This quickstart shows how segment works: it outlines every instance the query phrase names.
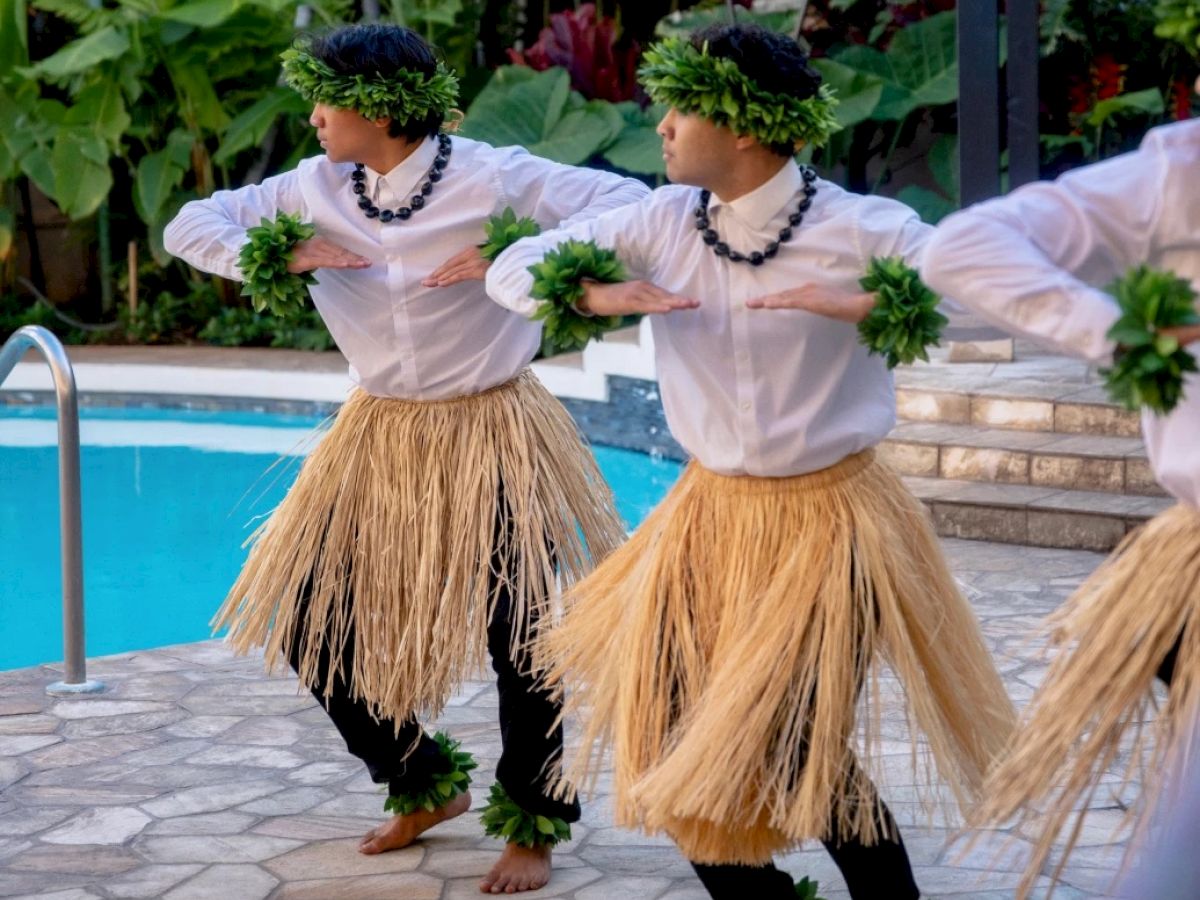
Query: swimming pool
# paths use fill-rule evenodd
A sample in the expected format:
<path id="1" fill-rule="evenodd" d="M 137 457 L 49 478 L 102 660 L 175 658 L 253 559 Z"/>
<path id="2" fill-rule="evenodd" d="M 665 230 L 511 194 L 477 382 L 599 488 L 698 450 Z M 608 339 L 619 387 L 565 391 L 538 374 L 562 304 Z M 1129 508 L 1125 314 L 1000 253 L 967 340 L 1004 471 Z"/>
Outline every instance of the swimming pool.
<path id="1" fill-rule="evenodd" d="M 252 413 L 88 409 L 81 418 L 84 581 L 87 654 L 93 656 L 209 638 L 208 623 L 246 556 L 242 544 L 252 529 L 283 497 L 308 449 L 320 418 Z M 0 671 L 61 659 L 61 583 L 59 565 L 56 425 L 52 409 L 0 407 L 0 642 Z M 620 513 L 633 528 L 679 476 L 679 464 L 620 449 L 595 447 L 596 459 L 617 496 Z"/>

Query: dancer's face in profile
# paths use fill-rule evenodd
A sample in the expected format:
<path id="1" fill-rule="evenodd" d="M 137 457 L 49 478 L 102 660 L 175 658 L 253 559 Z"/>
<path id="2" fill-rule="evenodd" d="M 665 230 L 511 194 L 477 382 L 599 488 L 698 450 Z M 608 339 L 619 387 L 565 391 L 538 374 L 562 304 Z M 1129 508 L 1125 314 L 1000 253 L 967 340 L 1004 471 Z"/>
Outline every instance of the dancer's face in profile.
<path id="1" fill-rule="evenodd" d="M 684 114 L 672 107 L 662 119 L 656 130 L 663 140 L 663 153 L 667 176 L 673 183 L 690 185 L 711 189 L 728 177 L 729 169 L 736 164 L 738 138 L 727 128 L 721 127 L 698 115 Z"/>
<path id="2" fill-rule="evenodd" d="M 329 106 L 318 103 L 314 107 L 309 119 L 309 124 L 316 129 L 319 142 L 331 162 L 353 162 L 373 157 L 381 142 L 391 141 L 386 131 L 390 120 L 386 118 L 372 120 L 366 118 L 354 110 Z"/>

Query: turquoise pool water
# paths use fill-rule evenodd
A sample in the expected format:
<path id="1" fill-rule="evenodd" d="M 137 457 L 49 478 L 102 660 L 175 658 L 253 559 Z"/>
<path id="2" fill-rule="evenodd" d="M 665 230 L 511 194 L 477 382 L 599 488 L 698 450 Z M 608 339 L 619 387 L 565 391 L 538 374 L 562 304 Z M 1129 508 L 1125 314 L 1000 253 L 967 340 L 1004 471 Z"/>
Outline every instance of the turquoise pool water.
<path id="1" fill-rule="evenodd" d="M 85 599 L 89 657 L 209 638 L 208 622 L 246 556 L 241 545 L 252 529 L 282 498 L 311 442 L 317 418 L 257 414 L 124 410 L 85 410 L 81 421 Z M 0 408 L 0 671 L 61 659 L 61 585 L 59 564 L 56 423 L 49 409 Z M 628 525 L 636 526 L 679 475 L 680 465 L 623 450 L 597 446 L 596 455 Z"/>

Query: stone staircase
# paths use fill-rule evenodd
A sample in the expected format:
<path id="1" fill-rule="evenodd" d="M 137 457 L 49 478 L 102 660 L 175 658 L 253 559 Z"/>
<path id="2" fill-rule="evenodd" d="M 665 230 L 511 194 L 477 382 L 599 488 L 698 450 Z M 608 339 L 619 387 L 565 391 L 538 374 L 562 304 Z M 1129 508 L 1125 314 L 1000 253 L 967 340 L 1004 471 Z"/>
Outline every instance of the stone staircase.
<path id="1" fill-rule="evenodd" d="M 1109 402 L 1095 374 L 1082 363 L 1019 346 L 1017 363 L 954 365 L 937 360 L 931 365 L 897 371 L 897 399 L 901 422 L 880 448 L 880 455 L 901 473 L 912 491 L 930 507 L 939 535 L 1038 546 L 1108 551 L 1128 532 L 1171 505 L 1149 469 L 1136 415 Z"/>

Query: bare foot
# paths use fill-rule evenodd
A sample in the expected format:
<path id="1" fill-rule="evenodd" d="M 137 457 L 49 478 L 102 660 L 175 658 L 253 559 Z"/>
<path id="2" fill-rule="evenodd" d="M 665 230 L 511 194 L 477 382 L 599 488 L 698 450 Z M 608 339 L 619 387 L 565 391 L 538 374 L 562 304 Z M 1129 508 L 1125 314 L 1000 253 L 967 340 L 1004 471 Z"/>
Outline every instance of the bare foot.
<path id="1" fill-rule="evenodd" d="M 471 799 L 469 792 L 455 797 L 444 806 L 431 812 L 421 809 L 407 815 L 395 815 L 391 819 L 368 832 L 361 841 L 358 849 L 360 853 L 371 855 L 406 847 L 414 841 L 425 831 L 442 822 L 460 815 L 470 807 Z"/>
<path id="2" fill-rule="evenodd" d="M 480 892 L 496 894 L 520 892 L 539 889 L 549 882 L 551 870 L 551 847 L 543 846 L 529 848 L 508 842 L 499 860 L 480 884 Z"/>

